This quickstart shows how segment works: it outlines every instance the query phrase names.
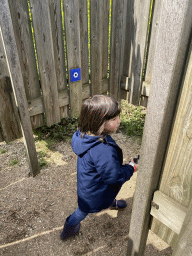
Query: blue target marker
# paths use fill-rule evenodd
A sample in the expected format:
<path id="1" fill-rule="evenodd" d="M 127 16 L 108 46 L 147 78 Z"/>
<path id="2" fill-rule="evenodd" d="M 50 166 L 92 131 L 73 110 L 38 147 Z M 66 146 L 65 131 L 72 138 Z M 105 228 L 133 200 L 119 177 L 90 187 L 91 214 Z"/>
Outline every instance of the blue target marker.
<path id="1" fill-rule="evenodd" d="M 81 68 L 77 68 L 75 69 L 71 69 L 70 72 L 71 78 L 71 82 L 75 82 L 81 80 Z"/>

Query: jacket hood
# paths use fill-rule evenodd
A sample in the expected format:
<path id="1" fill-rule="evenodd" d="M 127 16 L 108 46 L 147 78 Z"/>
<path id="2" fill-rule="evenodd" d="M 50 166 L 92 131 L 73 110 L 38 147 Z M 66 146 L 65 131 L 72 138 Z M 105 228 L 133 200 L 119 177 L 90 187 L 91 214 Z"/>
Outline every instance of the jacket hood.
<path id="1" fill-rule="evenodd" d="M 72 148 L 75 154 L 79 156 L 83 154 L 92 147 L 99 143 L 101 143 L 99 139 L 100 137 L 101 139 L 102 135 L 98 136 L 94 136 L 84 135 L 84 136 L 82 139 L 80 130 L 78 131 L 76 131 L 73 135 L 71 143 Z"/>

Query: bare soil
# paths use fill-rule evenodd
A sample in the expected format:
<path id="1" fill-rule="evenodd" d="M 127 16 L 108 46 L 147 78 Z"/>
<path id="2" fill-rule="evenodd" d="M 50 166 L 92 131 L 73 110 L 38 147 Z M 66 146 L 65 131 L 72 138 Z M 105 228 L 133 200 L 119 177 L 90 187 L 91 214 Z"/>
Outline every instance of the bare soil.
<path id="1" fill-rule="evenodd" d="M 9 144 L 0 143 L 0 246 L 0 255 L 15 256 L 26 255 L 30 256 L 45 255 L 51 255 L 55 256 L 66 255 L 72 256 L 83 255 L 126 255 L 127 243 L 130 219 L 137 174 L 135 173 L 131 179 L 125 183 L 116 199 L 124 198 L 127 202 L 129 206 L 123 210 L 105 210 L 99 213 L 89 214 L 87 218 L 82 222 L 79 234 L 65 241 L 60 241 L 60 234 L 66 217 L 74 211 L 77 206 L 76 183 L 76 156 L 73 152 L 69 142 L 61 142 L 55 143 L 48 155 L 49 160 L 49 165 L 41 169 L 41 173 L 34 178 L 29 176 L 29 167 L 26 155 L 25 147 L 22 138 Z M 140 147 L 139 140 L 128 138 L 120 132 L 113 136 L 117 143 L 122 149 L 124 153 L 124 163 L 128 162 L 131 157 L 137 156 L 140 152 Z M 172 254 L 171 248 L 154 234 L 150 231 L 144 256 L 145 255 L 167 256 Z"/>

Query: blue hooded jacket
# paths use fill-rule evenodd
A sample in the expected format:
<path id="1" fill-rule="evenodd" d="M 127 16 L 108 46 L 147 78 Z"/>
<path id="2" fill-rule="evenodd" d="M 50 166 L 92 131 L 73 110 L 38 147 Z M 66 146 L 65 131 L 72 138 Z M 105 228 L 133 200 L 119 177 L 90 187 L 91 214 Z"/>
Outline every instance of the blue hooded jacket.
<path id="1" fill-rule="evenodd" d="M 121 187 L 133 174 L 134 170 L 132 166 L 126 164 L 122 166 L 123 158 L 122 151 L 116 143 L 111 137 L 112 136 L 107 135 L 103 141 L 99 139 L 103 136 L 92 136 L 86 135 L 82 138 L 80 131 L 76 131 L 73 136 L 71 142 L 72 148 L 75 153 L 78 157 L 77 164 L 77 184 L 78 204 L 81 211 L 88 213 L 98 212 L 109 207 L 112 203 L 119 191 Z"/>

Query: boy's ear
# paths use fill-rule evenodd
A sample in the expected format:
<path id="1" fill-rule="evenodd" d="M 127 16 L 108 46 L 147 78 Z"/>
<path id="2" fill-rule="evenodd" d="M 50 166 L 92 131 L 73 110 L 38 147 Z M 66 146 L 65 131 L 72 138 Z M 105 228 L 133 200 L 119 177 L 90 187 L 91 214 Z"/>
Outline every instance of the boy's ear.
<path id="1" fill-rule="evenodd" d="M 105 128 L 105 120 L 104 122 L 100 127 L 97 133 L 99 134 L 97 135 L 101 135 Z"/>

